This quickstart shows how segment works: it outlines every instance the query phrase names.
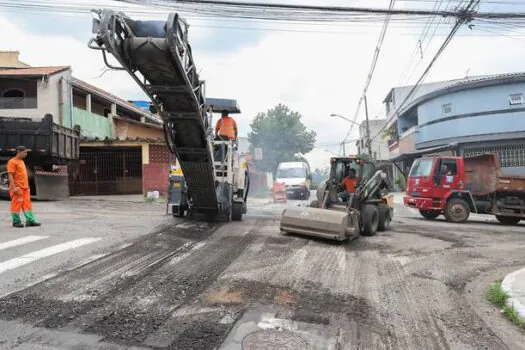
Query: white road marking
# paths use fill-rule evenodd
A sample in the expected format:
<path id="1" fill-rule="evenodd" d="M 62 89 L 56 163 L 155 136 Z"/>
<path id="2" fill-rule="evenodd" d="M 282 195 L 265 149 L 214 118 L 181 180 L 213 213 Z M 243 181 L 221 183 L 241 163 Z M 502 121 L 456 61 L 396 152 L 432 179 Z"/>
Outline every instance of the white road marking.
<path id="1" fill-rule="evenodd" d="M 2 250 L 29 243 L 43 239 L 49 238 L 49 236 L 27 236 L 22 238 L 2 243 L 0 243 L 0 250 Z"/>
<path id="2" fill-rule="evenodd" d="M 5 261 L 0 263 L 0 273 L 2 273 L 28 264 L 37 260 L 57 254 L 61 252 L 66 251 L 72 249 L 101 240 L 101 238 L 84 238 L 76 240 L 49 247 L 41 250 L 35 251 L 25 255 Z"/>

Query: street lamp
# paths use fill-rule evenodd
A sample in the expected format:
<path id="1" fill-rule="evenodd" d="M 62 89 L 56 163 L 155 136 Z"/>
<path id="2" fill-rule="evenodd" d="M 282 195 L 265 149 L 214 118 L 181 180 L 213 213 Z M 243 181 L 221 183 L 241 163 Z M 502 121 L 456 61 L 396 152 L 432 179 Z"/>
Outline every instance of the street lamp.
<path id="1" fill-rule="evenodd" d="M 366 131 L 367 145 L 368 153 L 371 160 L 372 157 L 371 144 L 370 133 L 368 117 L 368 112 L 366 107 Z M 360 124 L 356 122 L 338 114 L 333 113 L 329 115 L 332 117 L 338 117 L 343 119 L 351 123 L 360 127 Z M 344 140 L 342 141 L 343 149 L 343 155 L 345 152 L 344 148 L 345 148 Z M 365 108 L 366 106 L 366 97 L 365 99 Z"/>

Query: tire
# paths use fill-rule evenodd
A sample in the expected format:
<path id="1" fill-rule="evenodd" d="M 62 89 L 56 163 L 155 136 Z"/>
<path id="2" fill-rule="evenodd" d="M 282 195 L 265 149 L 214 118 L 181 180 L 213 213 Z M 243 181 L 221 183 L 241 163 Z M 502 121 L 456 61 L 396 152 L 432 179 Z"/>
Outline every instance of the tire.
<path id="1" fill-rule="evenodd" d="M 233 221 L 240 221 L 242 220 L 243 210 L 243 203 L 241 202 L 233 202 L 232 207 L 232 214 L 231 216 Z"/>
<path id="2" fill-rule="evenodd" d="M 387 204 L 383 203 L 380 203 L 378 207 L 378 224 L 377 231 L 385 231 L 389 230 L 391 220 L 392 220 L 390 213 L 390 208 Z"/>
<path id="3" fill-rule="evenodd" d="M 365 204 L 361 213 L 362 225 L 362 234 L 365 236 L 374 236 L 377 232 L 379 221 L 379 211 L 377 205 L 369 204 Z"/>
<path id="4" fill-rule="evenodd" d="M 7 174 L 7 165 L 0 165 L 0 198 L 10 199 L 9 198 L 9 186 Z"/>
<path id="5" fill-rule="evenodd" d="M 496 218 L 501 224 L 506 225 L 517 225 L 521 220 L 521 218 L 519 217 L 505 216 L 500 215 L 496 215 Z"/>
<path id="6" fill-rule="evenodd" d="M 441 214 L 439 211 L 429 210 L 424 210 L 420 209 L 419 211 L 420 215 L 426 219 L 433 220 L 431 219 L 435 219 Z"/>
<path id="7" fill-rule="evenodd" d="M 451 198 L 447 203 L 444 211 L 444 215 L 447 221 L 455 223 L 461 223 L 466 222 L 470 214 L 470 208 L 467 202 L 460 198 Z"/>
<path id="8" fill-rule="evenodd" d="M 319 208 L 319 201 L 317 200 L 313 200 L 310 204 L 309 206 L 315 208 Z"/>

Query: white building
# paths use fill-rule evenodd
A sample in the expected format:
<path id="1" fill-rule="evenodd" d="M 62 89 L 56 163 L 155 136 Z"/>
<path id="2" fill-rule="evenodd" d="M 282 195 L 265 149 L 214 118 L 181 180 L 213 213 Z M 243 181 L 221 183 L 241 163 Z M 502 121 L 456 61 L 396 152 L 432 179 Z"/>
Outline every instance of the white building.
<path id="1" fill-rule="evenodd" d="M 388 142 L 383 136 L 382 130 L 387 120 L 388 119 L 370 119 L 369 122 L 370 133 L 371 143 L 371 148 L 372 158 L 376 160 L 389 160 L 389 153 Z M 358 150 L 358 154 L 368 154 L 367 141 L 367 132 L 366 121 L 364 121 L 360 124 L 359 131 L 359 139 L 356 144 Z"/>

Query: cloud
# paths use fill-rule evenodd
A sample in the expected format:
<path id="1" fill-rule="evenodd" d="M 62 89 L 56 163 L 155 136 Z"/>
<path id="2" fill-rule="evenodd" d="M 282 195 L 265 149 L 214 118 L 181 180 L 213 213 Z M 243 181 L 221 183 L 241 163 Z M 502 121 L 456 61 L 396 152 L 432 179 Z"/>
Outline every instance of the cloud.
<path id="1" fill-rule="evenodd" d="M 237 118 L 241 135 L 247 135 L 252 118 L 259 112 L 263 112 L 281 102 L 302 114 L 306 125 L 317 132 L 319 146 L 337 153 L 339 144 L 351 125 L 342 119 L 329 117 L 332 112 L 352 118 L 367 76 L 382 23 L 307 25 L 297 24 L 293 26 L 266 22 L 230 23 L 223 21 L 212 22 L 188 18 L 194 57 L 201 79 L 206 80 L 206 90 L 209 97 L 236 98 L 244 112 Z M 86 44 L 91 35 L 91 25 L 88 19 L 79 20 L 76 25 L 86 31 L 73 30 L 65 32 L 38 30 L 32 27 L 27 27 L 0 14 L 0 48 L 21 50 L 21 59 L 33 65 L 72 65 L 75 76 L 128 99 L 143 98 L 142 92 L 126 72 L 109 72 L 97 78 L 104 66 L 100 53 L 87 48 Z M 498 37 L 481 37 L 477 35 L 490 35 L 480 25 L 471 31 L 467 27 L 462 28 L 432 69 L 426 82 L 463 77 L 470 68 L 469 75 L 489 74 L 522 70 L 525 53 L 522 45 L 516 38 L 524 34 L 517 30 Z M 424 22 L 416 25 L 391 21 L 368 94 L 368 106 L 370 119 L 384 114 L 382 100 L 392 87 L 415 82 L 426 66 L 450 29 L 451 24 L 442 24 L 425 51 L 426 41 L 422 44 L 423 60 L 420 51 L 415 50 Z M 409 60 L 420 65 L 411 65 L 412 79 L 400 80 L 400 76 Z M 347 5 L 347 0 L 331 1 L 330 5 Z M 364 106 L 362 106 L 357 122 L 364 120 Z M 359 132 L 355 126 L 349 139 L 355 139 Z M 352 2 L 354 6 L 368 5 L 370 1 Z M 57 15 L 55 25 L 60 26 L 64 23 Z M 388 1 L 381 1 L 377 6 L 388 7 Z M 215 27 L 248 27 L 247 30 Z M 274 31 L 262 31 L 257 28 L 272 28 Z M 288 2 L 301 3 L 305 1 L 294 0 Z M 320 2 L 311 0 L 311 4 Z M 426 38 L 432 35 L 431 30 Z"/>

